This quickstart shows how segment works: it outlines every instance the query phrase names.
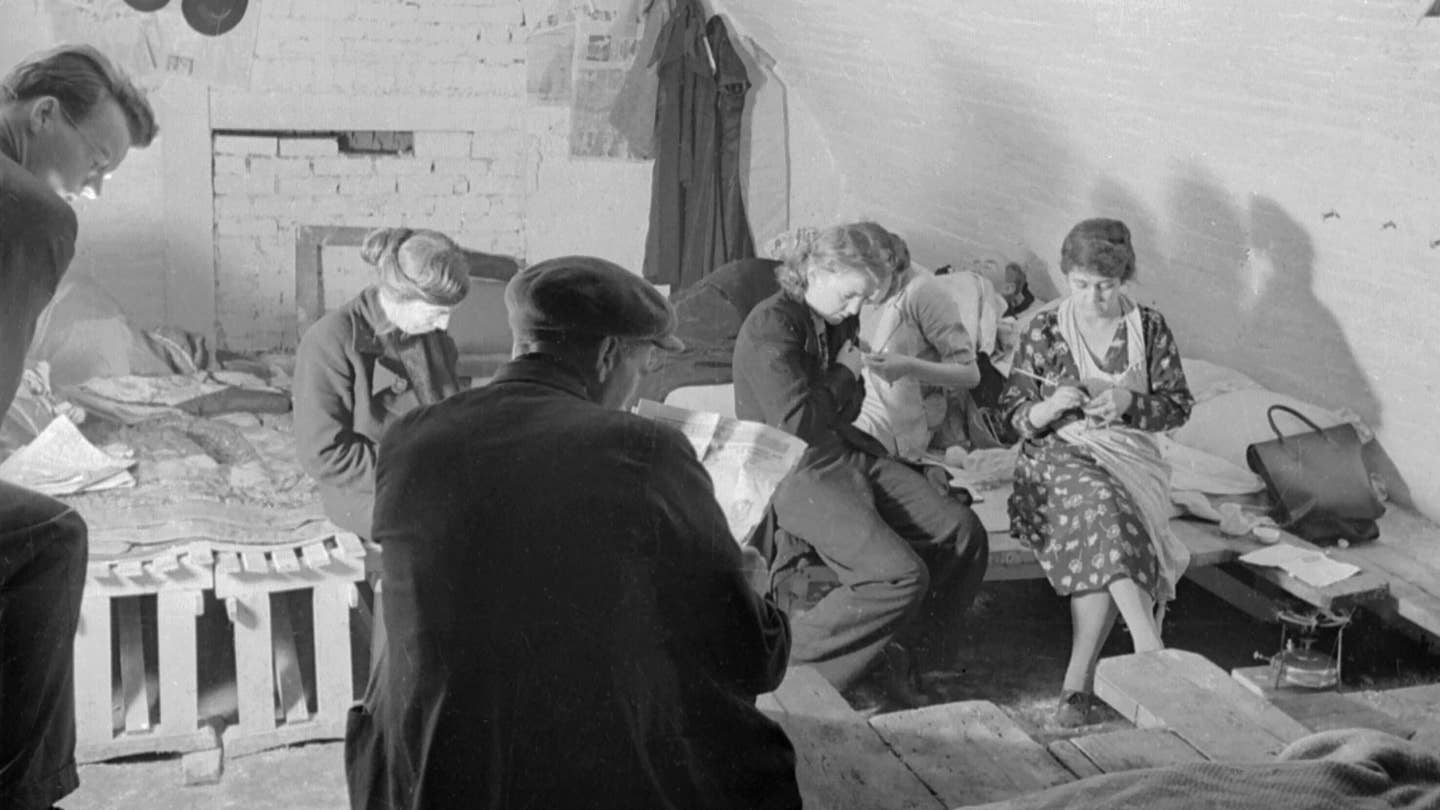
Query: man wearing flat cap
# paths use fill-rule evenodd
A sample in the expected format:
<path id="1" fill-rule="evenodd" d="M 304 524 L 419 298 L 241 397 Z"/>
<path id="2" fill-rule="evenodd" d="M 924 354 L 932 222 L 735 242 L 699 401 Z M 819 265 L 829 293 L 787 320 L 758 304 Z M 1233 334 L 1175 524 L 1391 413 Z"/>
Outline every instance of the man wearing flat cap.
<path id="1" fill-rule="evenodd" d="M 590 257 L 566 257 L 535 264 L 514 277 L 505 291 L 515 355 L 489 385 L 417 410 L 394 424 L 382 439 L 378 458 L 373 537 L 384 548 L 385 623 L 390 645 L 362 709 L 352 712 L 345 758 L 353 808 L 799 808 L 793 750 L 781 729 L 756 709 L 753 700 L 783 679 L 789 644 L 785 616 L 747 587 L 738 546 L 691 445 L 678 431 L 627 412 L 639 383 L 659 352 L 681 349 L 671 304 L 649 283 L 613 263 Z"/>

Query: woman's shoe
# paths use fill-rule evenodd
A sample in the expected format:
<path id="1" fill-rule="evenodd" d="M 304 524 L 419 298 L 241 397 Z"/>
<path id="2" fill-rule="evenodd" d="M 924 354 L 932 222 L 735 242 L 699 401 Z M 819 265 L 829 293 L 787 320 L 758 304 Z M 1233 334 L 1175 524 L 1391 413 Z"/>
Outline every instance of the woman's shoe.
<path id="1" fill-rule="evenodd" d="M 1093 694 L 1072 690 L 1063 690 L 1056 710 L 1052 718 L 1052 725 L 1059 728 L 1075 728 L 1091 724 Z"/>

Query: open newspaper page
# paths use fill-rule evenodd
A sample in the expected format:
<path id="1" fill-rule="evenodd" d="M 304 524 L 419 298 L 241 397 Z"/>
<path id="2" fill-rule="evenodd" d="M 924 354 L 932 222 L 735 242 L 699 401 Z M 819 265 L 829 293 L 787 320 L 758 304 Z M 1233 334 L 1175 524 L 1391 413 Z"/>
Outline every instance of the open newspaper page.
<path id="1" fill-rule="evenodd" d="M 735 419 L 710 412 L 695 411 L 642 399 L 636 408 L 636 414 L 672 425 L 686 435 L 713 481 L 717 498 L 737 542 L 743 542 L 759 523 L 778 484 L 798 463 L 807 445 L 803 441 L 785 432 L 760 423 Z"/>

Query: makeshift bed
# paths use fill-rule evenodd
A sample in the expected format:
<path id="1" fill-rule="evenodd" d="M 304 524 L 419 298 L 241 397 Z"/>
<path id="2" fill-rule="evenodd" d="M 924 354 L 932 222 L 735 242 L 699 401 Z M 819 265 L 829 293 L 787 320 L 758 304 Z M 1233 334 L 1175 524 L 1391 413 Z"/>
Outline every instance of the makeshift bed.
<path id="1" fill-rule="evenodd" d="M 275 745 L 343 735 L 344 714 L 354 699 L 355 658 L 351 644 L 352 607 L 357 604 L 355 584 L 364 577 L 363 548 L 324 517 L 313 483 L 296 462 L 289 409 L 288 356 L 216 360 L 188 373 L 99 376 L 49 389 L 46 366 L 29 374 L 26 391 L 6 426 L 6 440 L 34 439 L 0 465 L 7 478 L 46 491 L 73 506 L 89 524 L 89 565 L 76 644 L 77 757 L 83 762 L 141 753 L 180 752 L 191 762 L 217 761 L 223 734 L 225 752 L 232 756 Z"/>

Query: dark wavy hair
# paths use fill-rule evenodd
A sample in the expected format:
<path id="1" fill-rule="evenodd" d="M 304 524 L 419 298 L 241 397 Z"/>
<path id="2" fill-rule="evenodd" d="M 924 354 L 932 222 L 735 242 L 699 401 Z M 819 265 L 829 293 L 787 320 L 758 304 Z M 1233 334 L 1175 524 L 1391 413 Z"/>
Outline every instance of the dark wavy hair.
<path id="1" fill-rule="evenodd" d="M 1117 279 L 1123 283 L 1135 277 L 1136 267 L 1135 253 L 1129 229 L 1122 221 L 1103 218 L 1086 219 L 1075 225 L 1067 235 L 1062 245 L 1060 266 L 1062 273 L 1067 274 L 1078 268 L 1104 277 Z"/>
<path id="2" fill-rule="evenodd" d="M 48 96 L 56 98 L 65 113 L 76 121 L 86 119 L 106 95 L 115 99 L 125 118 L 132 145 L 141 148 L 149 146 L 158 133 L 158 127 L 152 107 L 143 93 L 100 51 L 90 45 L 64 45 L 33 55 L 17 66 L 0 82 L 0 101 L 21 101 Z"/>
<path id="3" fill-rule="evenodd" d="M 438 306 L 454 306 L 464 299 L 469 290 L 469 260 L 464 251 L 444 234 L 430 230 L 413 230 L 401 228 L 381 228 L 366 235 L 361 247 L 361 258 L 378 269 L 380 288 L 397 300 L 406 301 L 418 300 Z"/>

